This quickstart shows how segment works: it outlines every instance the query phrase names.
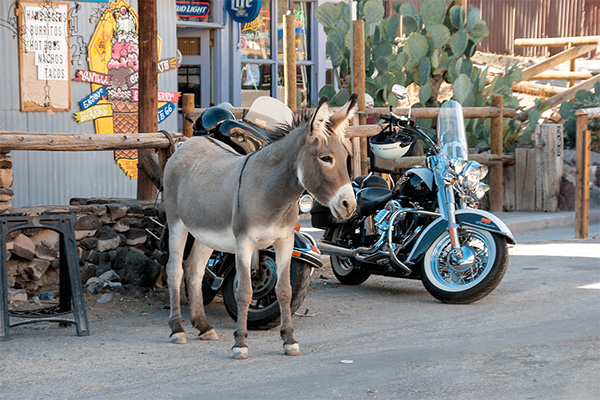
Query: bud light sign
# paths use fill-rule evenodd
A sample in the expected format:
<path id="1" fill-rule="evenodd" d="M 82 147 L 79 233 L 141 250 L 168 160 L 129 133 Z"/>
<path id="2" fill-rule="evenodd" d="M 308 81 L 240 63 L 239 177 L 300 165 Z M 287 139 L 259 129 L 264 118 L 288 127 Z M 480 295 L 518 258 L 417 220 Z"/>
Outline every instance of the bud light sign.
<path id="1" fill-rule="evenodd" d="M 257 18 L 261 8 L 261 0 L 226 0 L 226 6 L 227 10 L 231 18 L 235 21 L 239 23 L 247 23 L 252 21 Z"/>
<path id="2" fill-rule="evenodd" d="M 208 15 L 210 8 L 209 3 L 205 2 L 185 0 L 176 0 L 176 12 L 178 17 L 204 18 Z"/>

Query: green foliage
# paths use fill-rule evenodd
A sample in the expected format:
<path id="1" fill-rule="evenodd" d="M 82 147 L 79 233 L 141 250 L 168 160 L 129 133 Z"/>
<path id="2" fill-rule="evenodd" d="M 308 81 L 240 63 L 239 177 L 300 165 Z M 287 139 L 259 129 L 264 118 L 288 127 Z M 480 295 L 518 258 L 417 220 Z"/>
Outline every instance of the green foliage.
<path id="1" fill-rule="evenodd" d="M 596 82 L 593 91 L 579 90 L 576 94 L 573 102 L 566 102 L 561 105 L 559 111 L 560 115 L 565 121 L 565 130 L 567 142 L 570 146 L 575 147 L 576 139 L 576 119 L 575 112 L 580 109 L 585 108 L 593 108 L 600 107 L 600 82 Z M 591 132 L 592 136 L 592 148 L 598 148 L 600 144 L 600 118 L 588 119 L 588 128 Z"/>
<path id="2" fill-rule="evenodd" d="M 420 12 L 409 1 L 396 1 L 392 6 L 397 13 L 384 18 L 384 10 L 380 0 L 365 0 L 358 3 L 359 18 L 365 20 L 365 48 L 366 92 L 372 96 L 377 107 L 398 104 L 391 92 L 393 84 L 409 85 L 414 82 L 419 88 L 419 102 L 412 107 L 439 107 L 438 99 L 441 81 L 453 84 L 452 97 L 466 107 L 476 107 L 490 106 L 492 95 L 497 94 L 504 96 L 504 107 L 519 108 L 519 100 L 512 95 L 511 85 L 521 79 L 521 71 L 516 64 L 507 63 L 504 76 L 495 76 L 491 84 L 487 85 L 488 70 L 475 67 L 470 59 L 475 52 L 476 46 L 489 32 L 486 22 L 480 19 L 480 9 L 471 7 L 467 12 L 464 7 L 455 5 L 448 8 L 448 0 L 424 0 Z M 351 28 L 349 5 L 342 2 L 336 4 L 328 2 L 317 7 L 316 18 L 323 26 L 328 37 L 326 49 L 336 71 L 337 86 L 344 94 L 331 96 L 335 91 L 331 86 L 320 90 L 339 101 L 345 98 L 350 89 L 351 79 L 349 66 L 351 62 Z M 480 119 L 467 121 L 467 128 L 470 145 L 485 150 L 489 149 L 489 120 Z M 519 125 L 508 118 L 505 122 L 505 144 L 508 151 L 518 142 Z M 400 17 L 403 22 L 405 37 L 400 46 L 395 43 Z M 426 127 L 431 126 L 431 120 L 419 120 Z"/>

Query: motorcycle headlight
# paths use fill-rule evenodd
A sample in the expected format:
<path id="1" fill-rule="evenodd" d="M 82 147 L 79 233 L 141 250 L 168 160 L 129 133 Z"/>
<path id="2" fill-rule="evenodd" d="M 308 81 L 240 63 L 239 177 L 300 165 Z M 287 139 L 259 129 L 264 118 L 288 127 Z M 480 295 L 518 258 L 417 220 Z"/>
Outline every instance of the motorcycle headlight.
<path id="1" fill-rule="evenodd" d="M 307 213 L 311 211 L 313 206 L 313 201 L 314 203 L 312 196 L 308 194 L 303 194 L 298 201 L 300 212 L 301 213 Z"/>
<path id="2" fill-rule="evenodd" d="M 467 165 L 464 170 L 463 175 L 465 176 L 467 184 L 472 187 L 476 186 L 488 173 L 488 167 L 480 164 L 475 161 L 469 161 Z"/>
<path id="3" fill-rule="evenodd" d="M 480 182 L 477 186 L 475 190 L 475 195 L 478 200 L 482 199 L 485 194 L 490 188 L 487 184 Z"/>
<path id="4" fill-rule="evenodd" d="M 451 160 L 451 162 L 454 170 L 457 175 L 461 174 L 461 173 L 468 164 L 468 160 L 466 160 L 462 158 L 455 158 Z"/>

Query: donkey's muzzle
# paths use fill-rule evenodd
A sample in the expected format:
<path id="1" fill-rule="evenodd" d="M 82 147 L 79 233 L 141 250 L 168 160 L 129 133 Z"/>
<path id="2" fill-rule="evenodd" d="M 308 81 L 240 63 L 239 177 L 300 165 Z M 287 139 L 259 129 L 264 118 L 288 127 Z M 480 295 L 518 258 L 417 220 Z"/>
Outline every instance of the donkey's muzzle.
<path id="1" fill-rule="evenodd" d="M 352 187 L 350 183 L 343 186 L 338 190 L 329 204 L 329 207 L 334 217 L 339 220 L 346 220 L 351 217 L 354 212 L 356 208 L 356 201 Z"/>

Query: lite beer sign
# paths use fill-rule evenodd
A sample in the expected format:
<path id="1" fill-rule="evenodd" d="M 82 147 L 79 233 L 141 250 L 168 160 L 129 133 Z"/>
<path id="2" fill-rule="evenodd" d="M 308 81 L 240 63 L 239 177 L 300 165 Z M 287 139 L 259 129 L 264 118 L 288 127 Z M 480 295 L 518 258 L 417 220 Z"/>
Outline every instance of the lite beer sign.
<path id="1" fill-rule="evenodd" d="M 207 16 L 210 10 L 210 5 L 206 2 L 178 0 L 176 2 L 176 12 L 178 17 L 203 18 Z"/>
<path id="2" fill-rule="evenodd" d="M 227 0 L 226 3 L 226 7 L 229 14 L 231 18 L 235 21 L 239 23 L 245 23 L 253 21 L 258 15 L 260 11 L 261 7 L 261 0 Z"/>

